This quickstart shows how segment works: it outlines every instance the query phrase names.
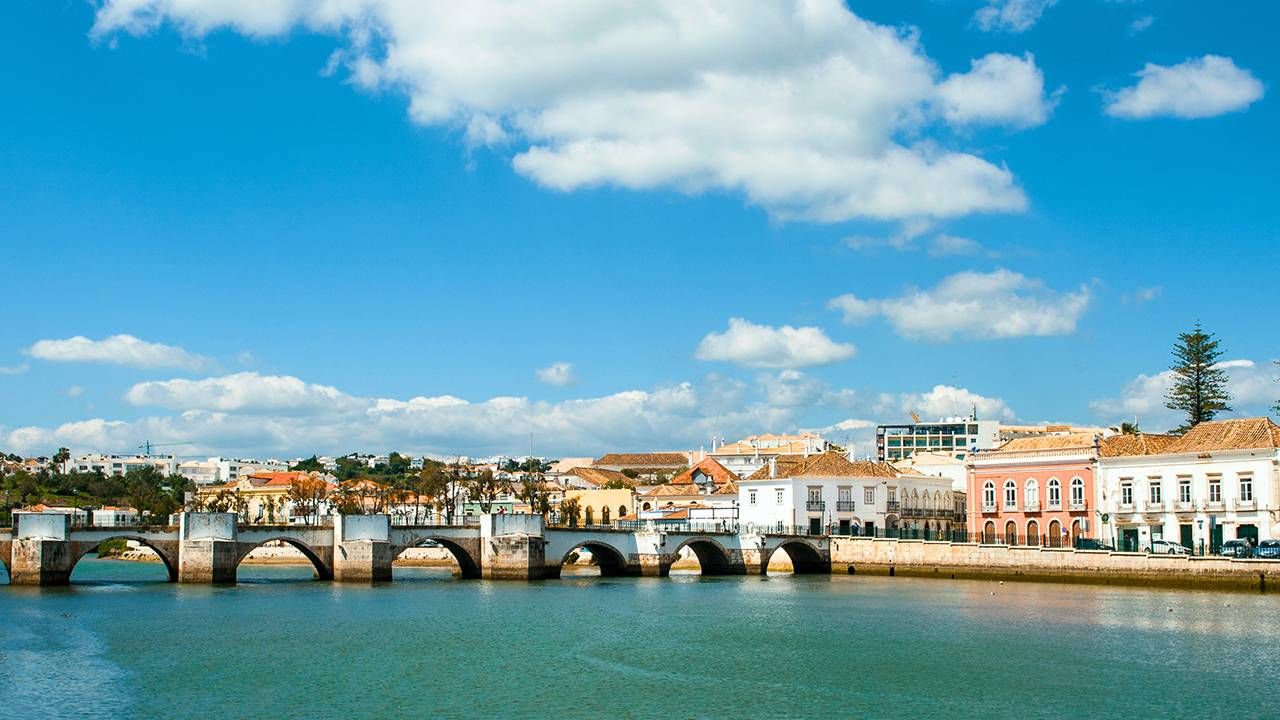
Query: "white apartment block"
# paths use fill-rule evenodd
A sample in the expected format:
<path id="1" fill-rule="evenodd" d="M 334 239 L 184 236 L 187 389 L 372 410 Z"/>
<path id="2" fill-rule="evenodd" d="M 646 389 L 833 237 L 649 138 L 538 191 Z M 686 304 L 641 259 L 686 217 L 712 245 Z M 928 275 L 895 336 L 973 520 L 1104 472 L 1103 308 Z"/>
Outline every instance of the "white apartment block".
<path id="1" fill-rule="evenodd" d="M 843 454 L 829 452 L 807 457 L 775 459 L 739 484 L 739 524 L 749 531 L 793 528 L 800 532 L 849 535 L 874 534 L 879 530 L 913 529 L 925 533 L 945 533 L 963 520 L 963 493 L 954 493 L 950 478 L 904 475 L 885 463 L 866 461 L 849 461 Z"/>
<path id="2" fill-rule="evenodd" d="M 123 476 L 131 469 L 155 465 L 166 476 L 176 473 L 177 469 L 176 457 L 172 455 L 119 455 L 87 454 L 75 458 L 68 463 L 68 470 L 75 472 L 100 472 L 105 475 Z"/>
<path id="3" fill-rule="evenodd" d="M 233 458 L 211 457 L 204 461 L 186 461 L 178 464 L 177 472 L 190 479 L 197 485 L 219 484 L 237 481 L 242 477 L 258 472 L 283 472 L 288 470 L 288 462 L 272 459 L 264 460 Z"/>
<path id="4" fill-rule="evenodd" d="M 772 434 L 753 435 L 733 443 L 714 445 L 709 455 L 724 467 L 742 478 L 748 477 L 764 466 L 773 458 L 792 455 L 809 456 L 825 452 L 830 444 L 819 435 L 810 432 L 798 435 Z"/>
<path id="5" fill-rule="evenodd" d="M 1098 506 L 1104 519 L 1104 536 L 1113 539 L 1118 550 L 1143 550 L 1150 548 L 1153 540 L 1165 539 L 1199 551 L 1202 546 L 1212 552 L 1228 539 L 1274 539 L 1280 531 L 1280 524 L 1274 517 L 1280 513 L 1280 427 L 1266 417 L 1206 422 L 1195 426 L 1182 437 L 1157 436 L 1157 442 L 1148 441 L 1143 451 L 1101 458 Z"/>

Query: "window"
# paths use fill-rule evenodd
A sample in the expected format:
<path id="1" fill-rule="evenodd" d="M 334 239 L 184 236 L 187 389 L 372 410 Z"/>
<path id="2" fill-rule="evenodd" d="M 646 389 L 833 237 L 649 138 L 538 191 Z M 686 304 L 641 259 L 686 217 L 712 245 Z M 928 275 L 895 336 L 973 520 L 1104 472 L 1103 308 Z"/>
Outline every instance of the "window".
<path id="1" fill-rule="evenodd" d="M 1149 478 L 1149 499 L 1152 504 L 1158 504 L 1162 502 L 1162 488 L 1160 478 Z"/>
<path id="2" fill-rule="evenodd" d="M 1005 481 L 1004 490 L 1004 505 L 1006 510 L 1016 509 L 1017 506 L 1016 499 L 1017 494 L 1016 483 L 1011 479 Z"/>
<path id="3" fill-rule="evenodd" d="M 1077 477 L 1072 479 L 1070 493 L 1070 500 L 1072 508 L 1083 508 L 1084 504 L 1084 484 L 1081 478 Z"/>
<path id="4" fill-rule="evenodd" d="M 847 503 L 851 501 L 851 489 L 848 487 L 839 487 L 838 490 L 838 501 Z"/>
<path id="5" fill-rule="evenodd" d="M 1221 503 L 1221 476 L 1213 475 L 1215 476 L 1209 476 L 1208 480 L 1209 502 L 1216 503 Z"/>
<path id="6" fill-rule="evenodd" d="M 1240 493 L 1239 497 L 1241 502 L 1249 502 L 1253 501 L 1252 483 L 1252 479 L 1251 475 L 1240 475 L 1239 480 Z"/>
<path id="7" fill-rule="evenodd" d="M 995 509 L 994 508 L 996 504 L 996 498 L 994 482 L 988 481 L 984 484 L 983 493 L 983 507 Z"/>
<path id="8" fill-rule="evenodd" d="M 785 493 L 783 489 L 780 488 L 775 491 L 775 505 L 781 505 L 784 503 L 784 499 Z"/>
<path id="9" fill-rule="evenodd" d="M 754 488 L 748 491 L 748 504 L 754 507 L 757 503 L 757 492 Z"/>
<path id="10" fill-rule="evenodd" d="M 864 503 L 870 505 L 874 505 L 875 501 L 875 486 L 871 486 L 864 489 Z M 890 500 L 892 500 L 894 490 L 890 490 Z"/>
<path id="11" fill-rule="evenodd" d="M 1133 505 L 1133 485 L 1131 479 L 1124 479 L 1120 485 L 1120 491 L 1121 497 L 1119 502 L 1123 505 Z"/>
<path id="12" fill-rule="evenodd" d="M 1060 481 L 1056 478 L 1050 478 L 1047 485 L 1047 504 L 1050 509 L 1059 509 L 1061 505 L 1061 494 Z"/>
<path id="13" fill-rule="evenodd" d="M 1028 509 L 1033 508 L 1038 506 L 1038 482 L 1036 478 L 1028 478 L 1025 483 L 1025 505 Z"/>
<path id="14" fill-rule="evenodd" d="M 1178 480 L 1178 502 L 1189 504 L 1192 500 L 1192 494 L 1191 477 L 1180 476 Z"/>
<path id="15" fill-rule="evenodd" d="M 822 498 L 821 487 L 807 487 L 807 500 L 811 503 L 820 502 Z"/>

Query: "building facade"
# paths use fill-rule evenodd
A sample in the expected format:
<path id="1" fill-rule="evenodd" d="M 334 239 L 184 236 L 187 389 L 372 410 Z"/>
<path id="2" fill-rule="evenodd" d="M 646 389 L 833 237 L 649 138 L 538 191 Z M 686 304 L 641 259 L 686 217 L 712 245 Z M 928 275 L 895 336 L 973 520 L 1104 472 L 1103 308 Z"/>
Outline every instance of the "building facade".
<path id="1" fill-rule="evenodd" d="M 1217 550 L 1225 540 L 1244 539 L 1256 544 L 1257 540 L 1275 538 L 1280 528 L 1275 516 L 1280 513 L 1280 427 L 1267 418 L 1245 418 L 1199 423 L 1184 435 L 1140 448 L 1116 443 L 1105 450 L 1100 462 L 1102 511 L 1107 518 L 1106 528 L 1117 549 L 1139 551 L 1149 549 L 1155 540 L 1172 541 L 1196 552 Z"/>
<path id="2" fill-rule="evenodd" d="M 968 510 L 970 531 L 979 534 L 981 542 L 1056 547 L 1072 547 L 1077 539 L 1098 536 L 1099 518 L 1096 513 L 1097 470 L 1100 437 L 1086 433 L 1017 438 L 1004 443 L 998 450 L 975 453 L 969 457 Z"/>
<path id="3" fill-rule="evenodd" d="M 740 477 L 747 477 L 756 472 L 773 458 L 796 455 L 807 456 L 826 452 L 831 445 L 819 435 L 812 433 L 804 433 L 799 435 L 770 434 L 754 435 L 735 442 L 714 446 L 709 456 L 723 467 Z"/>
<path id="4" fill-rule="evenodd" d="M 994 420 L 977 420 L 969 418 L 949 418 L 935 422 L 917 422 L 893 425 L 878 425 L 876 429 L 876 443 L 877 459 L 891 462 L 909 458 L 916 452 L 926 451 L 950 455 L 957 459 L 966 459 L 971 451 L 991 449 L 1000 443 L 999 433 L 1000 423 Z"/>
<path id="5" fill-rule="evenodd" d="M 176 457 L 172 455 L 121 455 L 87 454 L 75 458 L 67 464 L 70 471 L 85 473 L 99 472 L 105 475 L 123 476 L 131 469 L 154 466 L 167 476 L 175 473 L 177 469 Z"/>

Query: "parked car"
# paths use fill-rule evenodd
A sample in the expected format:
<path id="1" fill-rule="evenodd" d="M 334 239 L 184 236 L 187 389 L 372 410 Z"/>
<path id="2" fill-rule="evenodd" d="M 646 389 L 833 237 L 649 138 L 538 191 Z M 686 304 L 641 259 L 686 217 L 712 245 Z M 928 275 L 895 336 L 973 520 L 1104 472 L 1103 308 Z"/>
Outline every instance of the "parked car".
<path id="1" fill-rule="evenodd" d="M 1253 548 L 1247 540 L 1239 539 L 1229 540 L 1224 542 L 1218 554 L 1222 556 L 1241 558 L 1247 558 L 1252 556 Z"/>
<path id="2" fill-rule="evenodd" d="M 1099 539 L 1089 538 L 1078 538 L 1075 545 L 1076 549 L 1083 550 L 1091 550 L 1112 551 L 1116 550 L 1113 546 Z"/>
<path id="3" fill-rule="evenodd" d="M 1159 539 L 1153 541 L 1147 552 L 1154 554 L 1169 554 L 1188 555 L 1192 552 L 1187 548 L 1175 542 Z"/>
<path id="4" fill-rule="evenodd" d="M 1272 539 L 1268 539 L 1260 542 L 1253 552 L 1254 557 L 1258 558 L 1273 559 L 1280 559 L 1280 540 Z"/>

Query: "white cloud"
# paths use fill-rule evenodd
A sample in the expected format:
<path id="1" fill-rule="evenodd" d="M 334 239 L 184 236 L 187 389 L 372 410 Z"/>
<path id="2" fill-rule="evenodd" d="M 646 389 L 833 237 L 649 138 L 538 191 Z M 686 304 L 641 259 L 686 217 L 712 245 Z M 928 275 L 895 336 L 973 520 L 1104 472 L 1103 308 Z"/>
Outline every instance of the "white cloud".
<path id="1" fill-rule="evenodd" d="M 1070 334 L 1075 331 L 1078 321 L 1090 303 L 1090 292 L 1085 285 L 1072 292 L 1059 293 L 1046 289 L 1040 281 L 1002 268 L 989 273 L 962 272 L 946 277 L 932 290 L 912 290 L 897 298 L 863 299 L 849 293 L 829 300 L 828 307 L 841 312 L 846 323 L 857 323 L 881 315 L 904 337 L 933 341 L 948 341 L 958 336 L 964 339 L 996 339 Z"/>
<path id="2" fill-rule="evenodd" d="M 1153 286 L 1135 289 L 1131 294 L 1124 295 L 1124 301 L 1139 305 L 1154 301 L 1162 294 L 1162 286 Z"/>
<path id="3" fill-rule="evenodd" d="M 916 412 L 927 419 L 967 416 L 976 409 L 979 418 L 1009 420 L 1015 419 L 1015 414 L 1003 400 L 978 394 L 963 388 L 939 384 L 926 393 L 904 394 L 899 397 L 899 403 L 904 412 Z"/>
<path id="4" fill-rule="evenodd" d="M 577 379 L 574 367 L 571 363 L 563 362 L 556 362 L 547 367 L 536 370 L 535 374 L 538 380 L 544 383 L 556 386 L 566 386 L 575 383 Z"/>
<path id="5" fill-rule="evenodd" d="M 1130 29 L 1131 33 L 1136 34 L 1140 33 L 1150 28 L 1155 23 L 1155 17 L 1149 14 L 1136 18 L 1130 25 Z"/>
<path id="6" fill-rule="evenodd" d="M 797 370 L 787 369 L 775 374 L 762 373 L 757 379 L 765 402 L 768 406 L 784 408 L 826 406 L 850 407 L 858 398 L 856 393 L 849 389 L 833 390 L 822 380 L 807 375 Z"/>
<path id="7" fill-rule="evenodd" d="M 884 27 L 857 17 L 839 0 L 775 0 L 746 4 L 730 0 L 603 3 L 374 0 L 258 0 L 104 0 L 98 9 L 93 36 L 149 32 L 167 23 L 196 38 L 223 27 L 256 37 L 282 36 L 297 28 L 346 37 L 346 46 L 335 59 L 361 88 L 404 92 L 413 121 L 457 129 L 470 147 L 491 146 L 510 154 L 514 169 L 545 187 L 566 191 L 595 186 L 739 193 L 777 218 L 834 222 L 857 218 L 894 219 L 1024 211 L 1027 201 L 1009 169 L 927 139 L 937 116 L 939 68 L 922 50 L 915 29 Z M 981 108 L 952 94 L 953 115 L 966 121 L 1025 122 L 1042 114 L 1043 99 L 1028 97 L 1028 81 L 1039 75 L 1019 65 L 1018 72 L 992 73 L 981 85 L 992 94 Z M 1021 114 L 995 101 L 996 86 L 1003 82 L 1030 106 Z"/>
<path id="8" fill-rule="evenodd" d="M 933 257 L 966 256 L 975 255 L 983 252 L 983 246 L 976 241 L 968 238 L 950 235 L 943 233 L 935 237 L 928 251 L 929 255 Z"/>
<path id="9" fill-rule="evenodd" d="M 269 412 L 321 412 L 362 407 L 366 404 L 330 386 L 311 384 L 291 376 L 264 376 L 254 372 L 243 372 L 235 374 L 198 380 L 178 379 L 137 383 L 125 393 L 125 400 L 136 406 L 151 406 L 177 410 L 199 410 L 248 413 Z"/>
<path id="10" fill-rule="evenodd" d="M 1036 24 L 1045 10 L 1056 4 L 1057 0 L 987 0 L 985 5 L 976 11 L 974 19 L 979 28 L 985 31 L 1000 31 L 1018 33 L 1024 32 Z"/>
<path id="11" fill-rule="evenodd" d="M 1161 116 L 1169 116 L 1189 119 L 1211 117 L 1244 109 L 1264 95 L 1263 85 L 1250 71 L 1237 67 L 1231 58 L 1212 55 L 1207 55 L 1172 66 L 1162 66 L 1150 63 L 1134 75 L 1140 79 L 1136 85 L 1107 94 L 1106 114 L 1129 119 L 1140 119 Z"/>
<path id="12" fill-rule="evenodd" d="M 1172 369 L 1153 374 L 1140 374 L 1126 384 L 1119 396 L 1091 401 L 1090 408 L 1095 414 L 1107 421 L 1127 420 L 1137 417 L 1143 428 L 1152 431 L 1162 430 L 1180 425 L 1184 419 L 1182 415 L 1165 407 L 1166 394 L 1175 380 Z M 1275 400 L 1276 386 L 1271 362 L 1260 363 L 1247 359 L 1235 359 L 1221 362 L 1216 366 L 1226 370 L 1228 377 L 1227 387 L 1236 416 L 1244 415 L 1265 414 L 1267 407 Z"/>
<path id="13" fill-rule="evenodd" d="M 66 393 L 69 397 L 73 398 L 77 398 L 83 395 L 84 391 L 83 387 L 76 385 L 72 385 L 67 388 Z"/>
<path id="14" fill-rule="evenodd" d="M 1017 127 L 1028 127 L 1044 124 L 1063 89 L 1056 92 L 1052 98 L 1046 98 L 1044 90 L 1044 78 L 1032 55 L 1028 53 L 1021 57 L 999 53 L 992 53 L 972 61 L 970 72 L 952 74 L 938 86 L 941 112 L 948 121 L 957 125 L 982 124 L 1005 124 Z"/>
<path id="15" fill-rule="evenodd" d="M 146 368 L 173 367 L 191 369 L 197 369 L 208 363 L 205 358 L 188 352 L 180 347 L 145 341 L 128 334 L 119 334 L 99 340 L 92 340 L 83 336 L 77 336 L 65 339 L 45 339 L 37 341 L 25 351 L 30 356 L 47 361 L 64 362 L 94 362 Z"/>
<path id="16" fill-rule="evenodd" d="M 17 375 L 25 373 L 29 370 L 29 364 L 23 363 L 16 366 L 0 366 L 0 375 Z"/>
<path id="17" fill-rule="evenodd" d="M 787 325 L 776 327 L 755 324 L 741 318 L 730 318 L 728 329 L 722 333 L 711 332 L 702 339 L 694 355 L 697 359 L 709 361 L 723 361 L 750 368 L 796 368 L 828 364 L 851 358 L 856 352 L 854 345 L 834 342 L 818 327 L 794 327 Z"/>

